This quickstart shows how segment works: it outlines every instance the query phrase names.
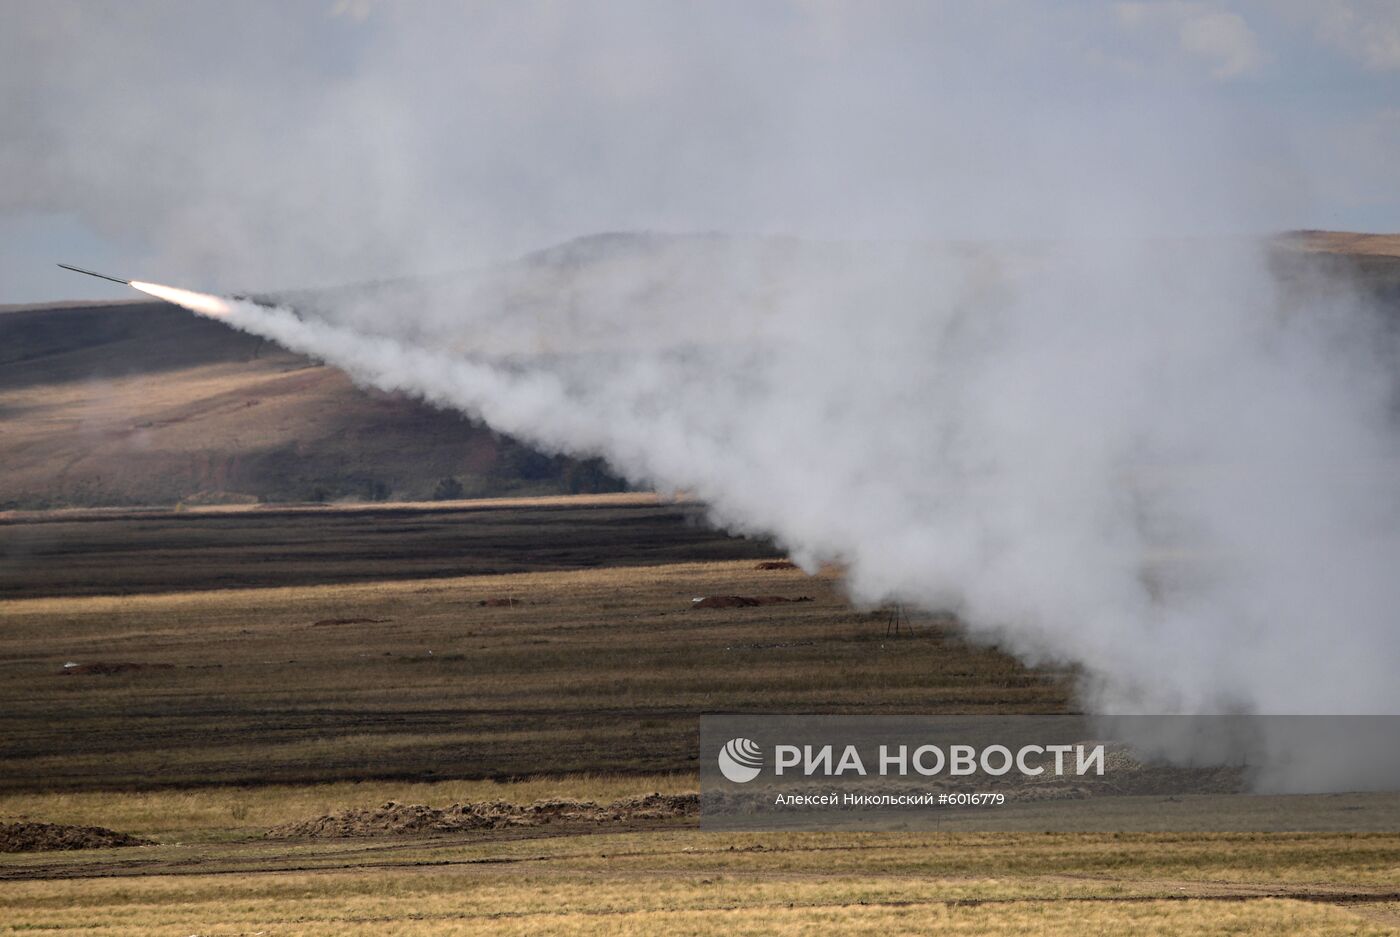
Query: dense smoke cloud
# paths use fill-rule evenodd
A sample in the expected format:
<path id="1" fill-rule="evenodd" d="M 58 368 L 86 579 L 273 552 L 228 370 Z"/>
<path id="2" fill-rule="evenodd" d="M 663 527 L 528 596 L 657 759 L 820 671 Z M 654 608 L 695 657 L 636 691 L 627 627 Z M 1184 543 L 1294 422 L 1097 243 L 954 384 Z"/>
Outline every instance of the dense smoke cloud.
<path id="1" fill-rule="evenodd" d="M 956 610 L 970 632 L 1031 659 L 1079 666 L 1087 704 L 1116 711 L 1396 712 L 1400 546 L 1390 374 L 1373 317 L 1346 291 L 1279 278 L 1264 244 L 1240 235 L 1310 220 L 1320 182 L 1284 111 L 1263 107 L 1237 83 L 1261 80 L 1274 56 L 1243 13 L 1195 3 L 1061 6 L 769 4 L 605 4 L 484 5 L 445 19 L 421 7 L 365 6 L 363 17 L 193 6 L 61 10 L 24 35 L 44 99 L 0 152 L 28 183 L 3 189 L 5 205 L 79 212 L 110 232 L 141 231 L 162 280 L 240 288 L 359 281 L 401 272 L 477 270 L 299 297 L 295 311 L 233 302 L 227 321 L 342 367 L 367 384 L 410 391 L 552 450 L 601 455 L 632 480 L 696 494 L 730 530 L 773 535 L 803 563 L 841 562 L 856 600 Z M 593 238 L 506 265 L 488 262 L 580 233 L 624 229 L 726 232 L 723 236 Z M 158 90 L 146 99 L 85 98 L 103 75 L 136 72 Z"/>
<path id="2" fill-rule="evenodd" d="M 1392 674 L 1400 653 L 1394 622 L 1400 533 L 1388 375 L 1374 349 L 1373 322 L 1343 298 L 1297 311 L 1280 303 L 1262 247 L 1249 243 L 1070 244 L 1020 252 L 720 239 L 605 238 L 400 298 L 385 287 L 360 304 L 343 294 L 319 315 L 234 302 L 224 318 L 237 326 L 334 363 L 372 386 L 412 392 L 553 450 L 602 455 L 632 480 L 696 494 L 729 530 L 774 535 L 806 566 L 840 562 L 857 602 L 896 600 L 957 612 L 974 636 L 996 640 L 1028 660 L 1081 666 L 1085 703 L 1105 711 L 1392 712 L 1400 703 Z M 421 308 L 458 310 L 441 318 L 411 314 Z"/>

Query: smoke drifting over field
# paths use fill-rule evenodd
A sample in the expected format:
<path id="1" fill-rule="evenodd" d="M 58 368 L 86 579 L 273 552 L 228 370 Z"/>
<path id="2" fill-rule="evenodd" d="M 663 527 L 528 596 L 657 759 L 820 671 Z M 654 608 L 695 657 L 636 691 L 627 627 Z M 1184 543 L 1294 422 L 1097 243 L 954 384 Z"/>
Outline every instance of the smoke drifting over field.
<path id="1" fill-rule="evenodd" d="M 775 535 L 803 564 L 844 563 L 854 597 L 869 604 L 892 599 L 957 611 L 975 636 L 998 641 L 1027 659 L 1081 665 L 1088 704 L 1109 711 L 1389 712 L 1396 708 L 1399 529 L 1388 418 L 1390 384 L 1357 309 L 1284 306 L 1256 245 L 1088 244 L 1005 257 L 918 247 L 826 245 L 708 239 L 607 239 L 576 245 L 561 283 L 557 256 L 398 300 L 384 289 L 361 305 L 344 295 L 317 316 L 231 301 L 223 320 L 340 366 L 371 386 L 410 391 L 552 450 L 602 455 L 634 481 L 688 491 L 710 503 L 716 521 L 734 531 Z"/>
<path id="2" fill-rule="evenodd" d="M 731 530 L 775 535 L 802 563 L 843 562 L 856 598 L 956 610 L 971 632 L 1030 659 L 1081 666 L 1088 705 L 1123 711 L 1400 712 L 1400 538 L 1390 373 L 1374 324 L 1342 289 L 1282 289 L 1261 244 L 1239 234 L 1327 221 L 1341 177 L 1383 192 L 1394 161 L 1374 159 L 1391 124 L 1352 134 L 1262 97 L 1277 55 L 1317 63 L 1317 35 L 1344 52 L 1355 35 L 1322 28 L 1308 3 L 1240 8 L 1191 3 L 1088 5 L 851 4 L 510 4 L 466 11 L 457 29 L 415 7 L 342 2 L 330 21 L 272 6 L 237 11 L 181 3 L 144 16 L 68 11 L 11 34 L 11 62 L 41 52 L 34 71 L 50 100 L 11 115 L 2 173 L 6 206 L 80 212 L 104 232 L 143 237 L 162 279 L 231 291 L 468 268 L 481 272 L 327 293 L 290 311 L 231 300 L 224 320 L 340 366 L 369 385 L 407 390 L 553 450 L 601 455 L 632 480 L 692 492 Z M 610 230 L 729 231 L 740 237 L 598 237 L 502 266 L 491 262 L 579 234 Z M 1379 78 L 1373 95 L 1345 93 L 1348 106 L 1394 108 Z M 109 74 L 131 75 L 120 107 L 100 90 Z"/>

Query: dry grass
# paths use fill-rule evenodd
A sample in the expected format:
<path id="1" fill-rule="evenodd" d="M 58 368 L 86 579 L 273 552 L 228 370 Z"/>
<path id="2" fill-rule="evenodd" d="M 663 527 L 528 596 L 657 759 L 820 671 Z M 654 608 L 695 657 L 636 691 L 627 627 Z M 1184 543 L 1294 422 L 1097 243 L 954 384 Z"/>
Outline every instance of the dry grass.
<path id="1" fill-rule="evenodd" d="M 914 637 L 887 638 L 884 617 L 850 609 L 830 574 L 755 570 L 753 559 L 415 579 L 390 560 L 385 581 L 0 601 L 0 815 L 107 826 L 156 838 L 156 847 L 0 856 L 0 931 L 111 935 L 600 933 L 649 934 L 945 933 L 1370 935 L 1395 932 L 1400 836 L 1377 834 L 1203 834 L 703 833 L 686 820 L 602 829 L 538 828 L 357 840 L 266 841 L 260 833 L 278 823 L 385 802 L 531 801 L 551 797 L 608 801 L 645 792 L 694 790 L 696 714 L 706 711 L 896 712 L 1061 711 L 1068 703 L 1066 676 L 1029 671 L 994 650 L 969 647 L 943 618 L 920 620 Z M 812 603 L 695 611 L 691 598 L 712 593 L 812 595 Z M 108 676 L 60 676 L 63 661 L 111 660 L 174 665 Z M 512 534 L 543 557 L 562 527 L 519 523 Z M 321 535 L 319 512 L 289 512 L 286 531 L 309 540 Z M 195 580 L 221 563 L 216 542 L 188 553 Z M 194 524 L 258 511 L 193 513 Z M 375 522 L 392 528 L 417 515 L 387 514 Z M 125 529 L 164 522 L 124 516 Z M 511 607 L 479 604 L 505 595 L 519 600 Z"/>
<path id="2" fill-rule="evenodd" d="M 1241 846 L 1246 864 L 1268 845 L 1224 837 L 1195 845 L 1131 838 L 1119 848 L 1099 837 L 1015 838 L 1007 845 L 988 838 L 910 837 L 719 837 L 690 832 L 466 844 L 407 852 L 322 850 L 335 869 L 304 871 L 318 856 L 305 852 L 290 858 L 302 871 L 255 871 L 247 861 L 229 866 L 237 875 L 153 874 L 161 869 L 180 871 L 179 857 L 147 856 L 158 867 L 137 877 L 9 882 L 0 887 L 0 911 L 13 929 L 76 930 L 105 934 L 274 933 L 323 934 L 628 933 L 916 933 L 991 934 L 1018 930 L 1035 933 L 1260 934 L 1388 934 L 1386 903 L 1365 901 L 1366 887 L 1306 883 L 1262 886 L 1226 879 L 1237 867 L 1228 858 Z M 1276 852 L 1283 863 L 1336 862 L 1337 854 L 1313 843 L 1302 856 Z M 1188 879 L 1160 877 L 1190 860 L 1197 875 Z M 1100 862 L 1118 852 L 1116 870 L 1104 871 Z M 1165 869 L 1154 857 L 1181 852 Z M 1335 840 L 1329 850 L 1366 850 Z M 203 864 L 212 868 L 221 860 L 205 855 Z"/>
<path id="3" fill-rule="evenodd" d="M 357 894 L 327 893 L 325 880 L 301 877 L 283 883 L 269 896 L 251 896 L 202 881 L 187 883 L 182 895 L 166 898 L 126 893 L 98 904 L 18 908 L 11 927 L 63 932 L 184 937 L 191 933 L 294 933 L 306 935 L 377 934 L 673 934 L 677 935 L 843 933 L 992 935 L 1011 933 L 1066 935 L 1135 933 L 1140 935 L 1275 934 L 1364 937 L 1394 933 L 1390 927 L 1367 922 L 1343 909 L 1270 898 L 1248 903 L 1179 900 L 1085 904 L 1027 900 L 968 906 L 950 903 L 941 882 L 915 882 L 886 904 L 876 890 L 855 883 L 831 888 L 824 884 L 790 883 L 764 889 L 711 879 L 667 884 L 637 908 L 640 882 L 578 887 L 570 895 L 529 883 L 482 888 L 466 882 L 396 883 L 388 888 Z M 41 891 L 30 899 L 41 906 L 49 896 Z"/>
<path id="4" fill-rule="evenodd" d="M 362 781 L 309 785 L 218 786 L 131 792 L 117 791 L 47 792 L 0 795 L 0 820 L 58 817 L 71 824 L 102 825 L 126 831 L 139 831 L 165 841 L 201 841 L 262 834 L 266 829 L 285 822 L 357 808 L 375 807 L 391 799 L 408 804 L 445 805 L 499 800 L 523 804 L 546 799 L 588 800 L 604 803 L 652 792 L 683 793 L 696 790 L 696 778 L 688 775 L 657 775 L 633 776 L 584 774 L 526 779 L 508 783 L 488 781 L 454 780 L 426 783 Z"/>
<path id="5" fill-rule="evenodd" d="M 373 779 L 499 778 L 543 774 L 693 772 L 698 714 L 705 711 L 906 712 L 1054 711 L 1066 705 L 1064 681 L 1028 671 L 1000 653 L 970 646 L 951 633 L 948 622 L 924 622 L 915 638 L 886 639 L 883 618 L 852 611 L 829 578 L 810 579 L 798 571 L 756 571 L 752 560 L 348 585 L 110 597 L 20 600 L 0 603 L 0 724 L 8 753 L 0 768 L 0 789 L 71 789 L 214 783 L 256 784 Z M 691 610 L 692 597 L 717 592 L 804 594 L 815 602 L 749 609 Z M 107 676 L 61 675 L 63 663 L 102 660 L 175 665 L 171 668 Z M 520 600 L 514 608 L 481 607 L 481 601 L 504 595 Z M 316 622 L 347 619 L 377 620 L 325 626 Z"/>
<path id="6" fill-rule="evenodd" d="M 1310 230 L 1291 234 L 1285 239 L 1286 243 L 1310 252 L 1359 256 L 1400 257 L 1400 234 L 1379 234 L 1333 231 Z"/>

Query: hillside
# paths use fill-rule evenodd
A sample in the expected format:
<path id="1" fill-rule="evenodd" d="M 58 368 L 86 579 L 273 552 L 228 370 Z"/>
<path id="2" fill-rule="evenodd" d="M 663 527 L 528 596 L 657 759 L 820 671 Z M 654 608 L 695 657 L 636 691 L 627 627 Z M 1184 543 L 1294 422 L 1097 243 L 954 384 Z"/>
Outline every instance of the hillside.
<path id="1" fill-rule="evenodd" d="M 344 373 L 161 302 L 0 307 L 0 509 L 82 506 L 373 500 L 607 491 L 622 487 L 599 463 L 547 457 L 465 418 L 407 398 L 355 387 Z M 703 312 L 738 308 L 764 298 L 730 292 L 712 272 L 740 256 L 785 265 L 824 248 L 789 240 L 741 241 L 711 236 L 602 235 L 579 239 L 473 276 L 463 291 L 463 302 L 518 323 L 532 321 L 547 341 L 552 316 L 576 314 L 590 302 L 630 302 L 644 315 L 650 302 L 689 302 L 697 308 L 696 322 L 710 321 Z M 1292 271 L 1300 255 L 1328 271 L 1344 266 L 1371 289 L 1389 298 L 1400 294 L 1400 237 L 1308 231 L 1281 237 L 1279 254 Z M 612 271 L 620 265 L 649 271 L 636 295 L 615 293 Z M 595 341 L 614 350 L 649 334 L 641 319 L 627 334 L 599 334 Z M 493 336 L 486 323 L 472 335 L 479 347 L 491 347 Z"/>
<path id="2" fill-rule="evenodd" d="M 178 503 L 182 501 L 288 501 L 426 499 L 436 496 L 607 490 L 620 486 L 596 465 L 547 458 L 456 414 L 438 411 L 414 400 L 355 387 L 345 374 L 161 302 L 12 308 L 0 315 L 0 507 L 17 508 Z"/>

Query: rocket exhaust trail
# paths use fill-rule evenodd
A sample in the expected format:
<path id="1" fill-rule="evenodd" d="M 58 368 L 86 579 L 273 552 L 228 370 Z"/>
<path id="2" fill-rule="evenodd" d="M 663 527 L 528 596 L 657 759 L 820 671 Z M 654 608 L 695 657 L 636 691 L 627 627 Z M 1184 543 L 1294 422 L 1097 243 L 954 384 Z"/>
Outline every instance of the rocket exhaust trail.
<path id="1" fill-rule="evenodd" d="M 217 318 L 226 315 L 230 310 L 229 302 L 221 297 L 157 284 L 114 277 L 59 262 L 58 266 L 64 269 L 120 283 L 205 316 Z M 258 305 L 271 305 L 261 301 Z"/>
<path id="2" fill-rule="evenodd" d="M 127 284 L 138 290 L 206 317 L 219 318 L 227 315 L 231 310 L 230 302 L 222 297 L 158 284 L 130 280 Z"/>

